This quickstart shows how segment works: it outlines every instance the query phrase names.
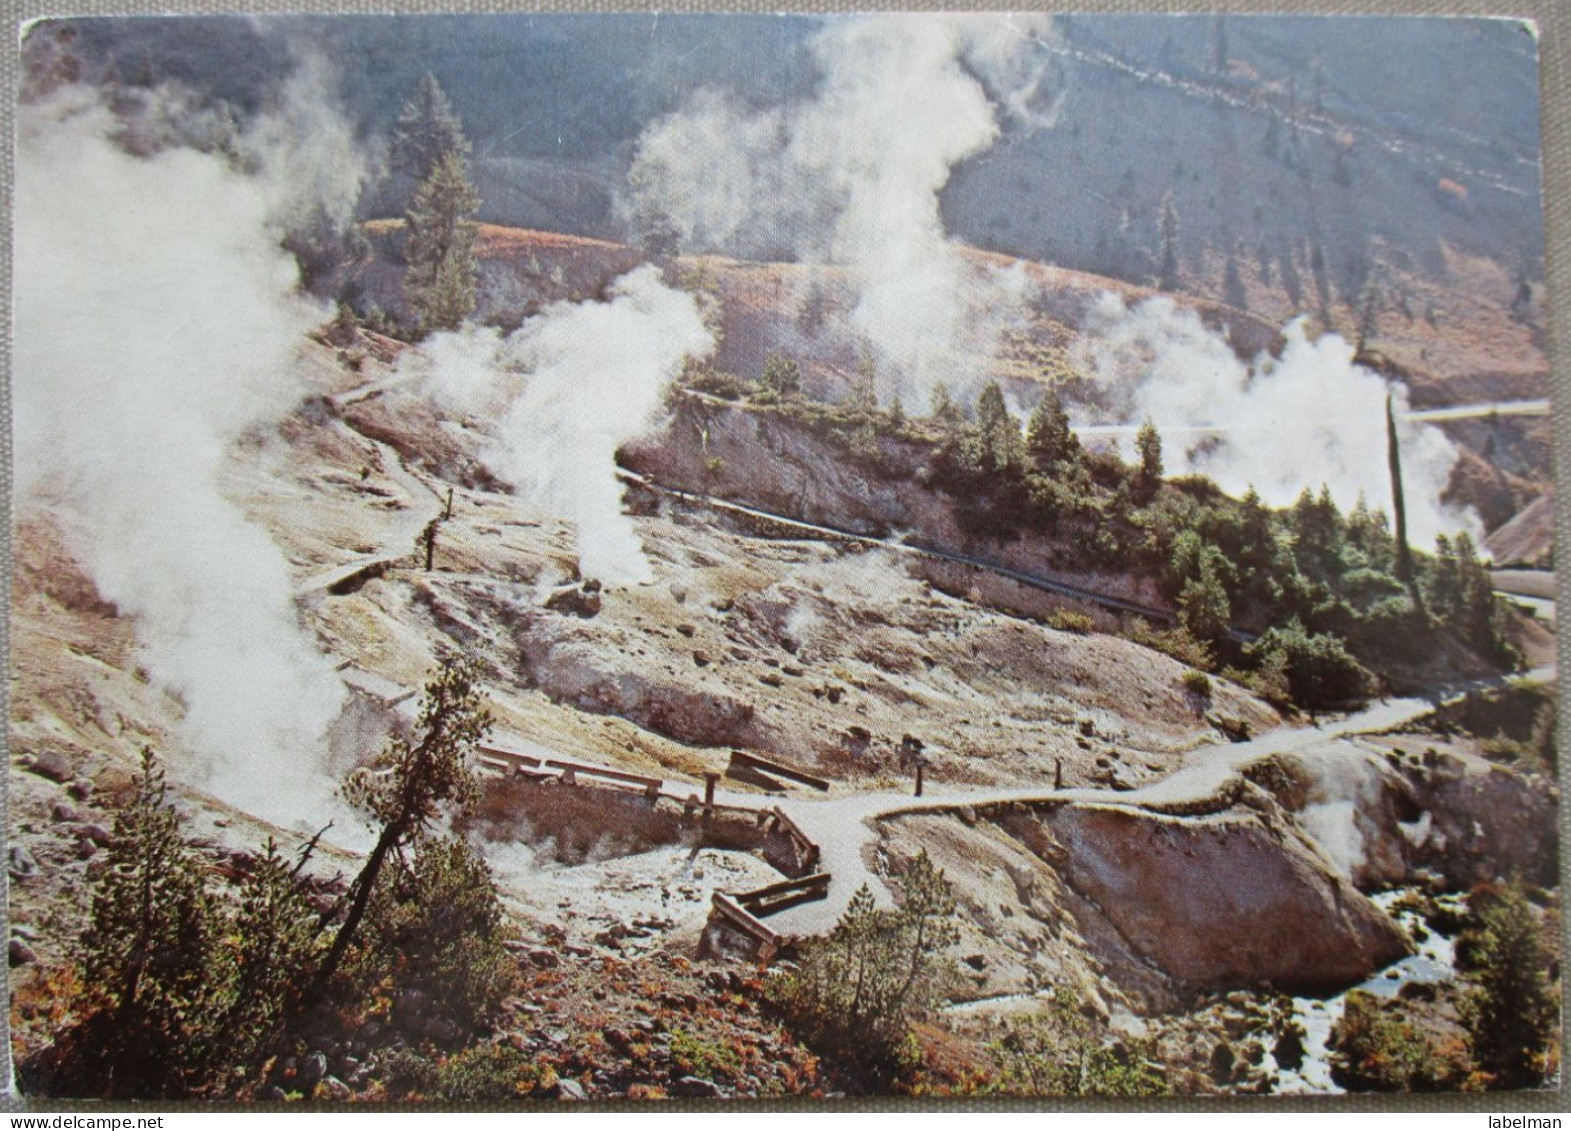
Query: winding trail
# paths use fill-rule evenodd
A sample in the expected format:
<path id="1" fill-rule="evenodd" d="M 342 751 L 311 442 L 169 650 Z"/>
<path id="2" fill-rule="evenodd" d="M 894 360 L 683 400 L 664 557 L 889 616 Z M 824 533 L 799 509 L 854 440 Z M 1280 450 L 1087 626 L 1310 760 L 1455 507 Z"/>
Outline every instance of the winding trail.
<path id="1" fill-rule="evenodd" d="M 371 438 L 340 423 L 339 427 L 349 430 L 356 439 L 371 443 L 378 449 L 387 475 L 396 481 L 409 502 L 407 507 L 387 512 L 388 520 L 377 536 L 378 545 L 395 548 L 316 570 L 297 584 L 296 595 L 303 598 L 322 594 L 358 573 L 381 566 L 391 566 L 417 552 L 420 534 L 433 519 L 445 509 L 445 500 L 432 486 L 406 466 L 401 455 L 388 444 Z"/>
<path id="2" fill-rule="evenodd" d="M 922 798 L 888 790 L 815 798 L 799 796 L 770 797 L 721 789 L 715 795 L 718 804 L 758 809 L 777 805 L 821 848 L 821 869 L 832 875 L 827 899 L 790 908 L 770 917 L 770 927 L 787 934 L 816 935 L 832 929 L 857 890 L 866 884 L 880 905 L 893 905 L 890 891 L 869 863 L 878 840 L 877 822 L 893 816 L 943 812 L 1013 803 L 1096 803 L 1170 812 L 1225 805 L 1243 767 L 1268 756 L 1306 750 L 1347 736 L 1385 732 L 1428 715 L 1448 696 L 1517 679 L 1553 679 L 1554 666 L 1439 691 L 1434 698 L 1395 698 L 1313 727 L 1279 727 L 1245 742 L 1212 744 L 1191 752 L 1177 770 L 1162 779 L 1130 790 L 1045 788 L 1039 785 L 1008 788 L 930 789 Z M 621 479 L 688 503 L 765 522 L 816 540 L 849 542 L 908 555 L 919 555 L 986 570 L 1033 588 L 1171 623 L 1172 612 L 955 553 L 790 518 L 728 500 L 671 488 L 634 472 L 618 469 Z M 385 466 L 412 502 L 381 533 L 381 544 L 415 547 L 421 531 L 445 506 L 437 490 L 412 472 L 391 447 L 374 439 Z M 358 558 L 314 573 L 297 587 L 301 597 L 318 594 L 361 571 L 408 558 L 411 548 Z M 1411 414 L 1416 419 L 1457 419 L 1500 412 L 1543 413 L 1548 402 L 1508 402 Z M 520 734 L 494 734 L 497 744 L 546 758 L 564 753 Z M 572 759 L 614 770 L 575 752 Z M 349 394 L 371 395 L 381 389 L 374 387 Z M 1234 630 L 1241 641 L 1253 638 Z M 404 712 L 414 705 L 401 701 Z"/>
<path id="3" fill-rule="evenodd" d="M 881 905 L 892 906 L 891 892 L 868 863 L 878 839 L 877 821 L 896 815 L 951 812 L 964 807 L 985 807 L 1013 802 L 1044 803 L 1090 803 L 1137 807 L 1161 812 L 1225 804 L 1230 788 L 1246 765 L 1272 755 L 1304 751 L 1347 736 L 1382 733 L 1421 718 L 1435 711 L 1443 699 L 1402 698 L 1374 704 L 1359 712 L 1310 727 L 1279 727 L 1245 742 L 1209 745 L 1192 752 L 1181 767 L 1166 777 L 1129 791 L 1078 788 L 1055 790 L 1038 786 L 929 792 L 921 798 L 885 791 L 821 800 L 790 798 L 776 802 L 822 849 L 822 870 L 832 873 L 828 899 L 782 911 L 768 920 L 771 927 L 789 934 L 810 935 L 827 932 L 837 921 L 860 886 L 867 885 Z M 1555 668 L 1547 667 L 1514 676 L 1482 681 L 1456 691 L 1501 685 L 1516 680 L 1554 679 Z"/>

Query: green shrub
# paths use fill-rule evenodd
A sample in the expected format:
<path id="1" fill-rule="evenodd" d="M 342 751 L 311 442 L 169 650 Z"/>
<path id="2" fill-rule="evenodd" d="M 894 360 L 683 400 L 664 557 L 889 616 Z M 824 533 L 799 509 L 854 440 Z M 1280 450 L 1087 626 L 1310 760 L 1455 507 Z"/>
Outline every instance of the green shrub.
<path id="1" fill-rule="evenodd" d="M 1075 610 L 1063 609 L 1055 609 L 1048 616 L 1047 623 L 1050 628 L 1080 635 L 1087 635 L 1093 631 L 1094 621 L 1089 614 Z"/>
<path id="2" fill-rule="evenodd" d="M 895 910 L 878 909 L 867 886 L 862 886 L 829 936 L 806 945 L 798 969 L 770 983 L 767 996 L 801 1038 L 824 1054 L 844 1058 L 880 1081 L 889 1079 L 910 1061 L 912 1023 L 931 1012 L 955 975 L 955 965 L 946 952 L 958 940 L 953 893 L 943 874 L 933 867 L 924 850 L 903 876 L 901 906 Z"/>
<path id="3" fill-rule="evenodd" d="M 1448 1038 L 1442 1029 L 1429 1030 L 1408 1014 L 1405 1003 L 1355 989 L 1346 996 L 1343 1016 L 1334 1029 L 1333 1078 L 1351 1090 L 1432 1092 L 1458 1089 L 1468 1078 L 1473 1066 L 1461 1041 Z"/>
<path id="4" fill-rule="evenodd" d="M 1110 1096 L 1123 1097 L 1170 1094 L 1172 1088 L 1158 1062 L 1152 1042 L 1125 1039 L 1110 1043 L 1085 1014 L 1077 997 L 1066 993 L 1054 999 L 1040 1015 L 1007 1024 L 1003 1035 L 988 1048 L 1000 1070 L 991 1090 L 1003 1094 L 1037 1096 Z"/>
<path id="5" fill-rule="evenodd" d="M 497 1042 L 485 1042 L 472 1045 L 450 1056 L 442 1058 L 424 1077 L 426 1097 L 458 1102 L 499 1101 L 526 1097 L 534 1091 L 541 1078 L 541 1070 L 532 1059 L 509 1044 Z"/>
<path id="6" fill-rule="evenodd" d="M 701 367 L 686 375 L 683 383 L 690 390 L 730 400 L 739 400 L 749 395 L 756 387 L 753 383 L 737 375 L 721 370 L 705 367 Z"/>
<path id="7" fill-rule="evenodd" d="M 1196 639 L 1181 627 L 1165 630 L 1155 629 L 1143 620 L 1135 622 L 1129 632 L 1129 638 L 1136 643 L 1163 653 L 1193 668 L 1203 671 L 1211 670 L 1215 662 L 1210 646 Z"/>
<path id="8" fill-rule="evenodd" d="M 355 970 L 363 982 L 389 981 L 399 989 L 423 992 L 429 1000 L 428 1026 L 438 1029 L 451 1026 L 455 1037 L 467 1036 L 481 1029 L 495 1014 L 517 976 L 517 966 L 503 945 L 507 936 L 500 900 L 489 866 L 460 839 L 431 837 L 419 840 L 411 866 L 378 892 L 368 914 L 368 943 Z"/>
<path id="9" fill-rule="evenodd" d="M 685 1029 L 678 1028 L 671 1031 L 669 1049 L 673 1067 L 682 1075 L 690 1075 L 711 1080 L 717 1077 L 724 1079 L 734 1078 L 740 1068 L 740 1059 L 736 1051 L 722 1040 L 706 1039 Z"/>
<path id="10" fill-rule="evenodd" d="M 1211 678 L 1204 672 L 1191 668 L 1184 673 L 1181 679 L 1182 684 L 1187 691 L 1202 698 L 1209 698 L 1212 693 L 1213 687 Z"/>
<path id="11" fill-rule="evenodd" d="M 802 388 L 802 375 L 800 366 L 796 359 L 776 352 L 767 359 L 759 380 L 762 389 L 773 394 L 778 398 L 785 399 L 799 395 Z"/>
<path id="12" fill-rule="evenodd" d="M 1548 970 L 1552 960 L 1540 915 L 1516 885 L 1480 888 L 1469 897 L 1469 909 L 1473 922 L 1458 942 L 1457 955 L 1473 988 L 1465 1013 L 1474 1055 L 1482 1069 L 1492 1074 L 1496 1087 L 1515 1088 L 1541 1083 L 1549 1072 L 1552 1044 L 1559 1028 L 1559 997 L 1551 988 Z"/>
<path id="13" fill-rule="evenodd" d="M 1372 677 L 1348 652 L 1343 641 L 1331 635 L 1307 633 L 1296 621 L 1283 628 L 1271 628 L 1248 648 L 1247 655 L 1258 669 L 1277 662 L 1282 665 L 1293 701 L 1311 711 L 1367 698 L 1372 688 Z"/>

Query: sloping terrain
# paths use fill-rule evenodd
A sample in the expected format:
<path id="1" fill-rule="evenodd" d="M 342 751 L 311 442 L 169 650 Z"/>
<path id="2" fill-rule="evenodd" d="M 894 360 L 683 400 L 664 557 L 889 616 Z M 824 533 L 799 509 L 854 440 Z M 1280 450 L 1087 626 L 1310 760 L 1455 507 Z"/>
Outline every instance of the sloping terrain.
<path id="1" fill-rule="evenodd" d="M 223 489 L 287 551 L 303 618 L 350 688 L 350 706 L 320 758 L 333 774 L 349 769 L 400 722 L 444 643 L 480 661 L 499 745 L 516 753 L 657 779 L 668 798 L 697 798 L 741 750 L 826 777 L 826 796 L 743 775 L 726 779 L 721 803 L 751 811 L 782 803 L 819 841 L 841 885 L 800 920 L 825 930 L 861 875 L 892 888 L 917 846 L 929 850 L 962 893 L 964 965 L 977 975 L 960 998 L 994 999 L 1074 983 L 1105 1017 L 1185 1007 L 1196 992 L 1269 982 L 1287 988 L 1345 986 L 1406 951 L 1404 934 L 1359 891 L 1430 866 L 1455 869 L 1469 829 L 1495 829 L 1483 841 L 1514 861 L 1545 853 L 1536 831 L 1554 818 L 1550 802 L 1524 818 L 1529 779 L 1469 763 L 1431 787 L 1418 764 L 1364 794 L 1338 793 L 1319 768 L 1326 736 L 1282 729 L 1279 714 L 1225 680 L 1202 696 L 1187 685 L 1185 665 L 1115 636 L 1059 629 L 991 604 L 987 585 L 938 585 L 902 554 L 752 525 L 671 493 L 636 492 L 636 530 L 655 572 L 652 585 L 598 589 L 579 573 L 575 528 L 504 490 L 477 459 L 483 435 L 433 414 L 411 373 L 378 338 L 307 342 L 297 361 L 316 388 L 273 438 L 255 437 L 233 451 Z M 33 512 L 19 521 L 12 635 L 11 910 L 26 956 L 12 973 L 22 1003 L 16 1047 L 28 1051 L 51 1026 L 47 978 L 84 922 L 86 877 L 142 744 L 163 750 L 184 786 L 181 800 L 219 875 L 232 874 L 264 829 L 224 798 L 209 796 L 179 737 L 184 704 L 151 686 L 139 665 L 134 622 L 102 600 L 70 550 L 70 514 Z M 667 1055 L 585 990 L 607 966 L 683 1000 L 694 980 L 673 958 L 695 947 L 716 891 L 745 891 L 779 878 L 769 851 L 701 847 L 591 790 L 579 804 L 529 808 L 497 792 L 476 828 L 539 968 L 534 1004 L 509 1016 L 530 1049 L 611 1094 L 642 1076 L 617 1058 Z M 794 1050 L 751 1018 L 750 997 L 680 1007 L 713 1039 Z M 1301 764 L 1246 786 L 1226 756 L 1238 731 L 1288 736 Z M 1394 844 L 1380 873 L 1350 871 L 1315 806 L 1373 813 L 1363 844 Z M 725 1068 L 726 1087 L 744 1093 L 802 1087 L 812 1073 L 805 1060 L 785 1075 Z M 331 833 L 315 866 L 325 890 L 354 869 L 358 833 Z M 933 801 L 910 811 L 914 740 Z M 1391 825 L 1431 811 L 1432 845 Z M 427 569 L 421 533 L 442 514 Z M 755 461 L 750 474 L 775 493 L 769 465 Z M 541 1038 L 536 1007 L 560 1018 Z M 1405 797 L 1390 813 L 1371 799 Z M 1169 783 L 1208 782 L 1194 795 Z"/>

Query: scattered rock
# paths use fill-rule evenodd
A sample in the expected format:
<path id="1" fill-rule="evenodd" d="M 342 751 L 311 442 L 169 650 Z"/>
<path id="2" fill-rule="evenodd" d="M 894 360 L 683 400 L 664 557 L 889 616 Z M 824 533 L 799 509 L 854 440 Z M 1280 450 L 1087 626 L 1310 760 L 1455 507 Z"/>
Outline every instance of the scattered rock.
<path id="1" fill-rule="evenodd" d="M 282 1103 L 287 1102 L 288 1097 L 282 1088 L 276 1085 L 270 1085 L 261 1093 L 259 1098 L 264 1102 L 273 1103 Z"/>
<path id="2" fill-rule="evenodd" d="M 696 633 L 696 626 L 690 623 L 684 623 L 676 626 L 676 631 L 685 637 L 692 638 Z"/>
<path id="3" fill-rule="evenodd" d="M 327 1064 L 326 1057 L 320 1050 L 310 1052 L 301 1062 L 297 1072 L 297 1079 L 303 1088 L 310 1088 L 323 1080 L 327 1073 Z"/>
<path id="4" fill-rule="evenodd" d="M 111 830 L 100 824 L 94 823 L 79 825 L 75 830 L 80 836 L 91 841 L 100 848 L 109 846 L 114 839 Z"/>
<path id="5" fill-rule="evenodd" d="M 36 963 L 37 955 L 25 940 L 13 937 L 9 943 L 9 966 L 14 967 Z"/>
<path id="6" fill-rule="evenodd" d="M 33 756 L 26 768 L 31 772 L 61 784 L 69 783 L 74 775 L 73 769 L 65 756 L 57 751 L 47 750 Z"/>
<path id="7" fill-rule="evenodd" d="M 561 1100 L 579 1102 L 586 1101 L 588 1097 L 582 1085 L 575 1080 L 565 1077 L 559 1078 L 551 1092 L 552 1097 Z"/>
<path id="8" fill-rule="evenodd" d="M 74 807 L 63 801 L 56 801 L 51 807 L 51 816 L 55 821 L 66 823 L 80 821 L 80 815 Z"/>
<path id="9" fill-rule="evenodd" d="M 78 840 L 75 850 L 76 857 L 81 860 L 86 860 L 96 855 L 99 850 L 98 845 L 85 836 Z"/>
<path id="10" fill-rule="evenodd" d="M 94 788 L 93 784 L 90 780 L 83 778 L 78 778 L 69 785 L 67 792 L 78 801 L 86 801 L 92 796 Z"/>
<path id="11" fill-rule="evenodd" d="M 964 957 L 962 961 L 973 969 L 979 972 L 984 970 L 987 965 L 987 959 L 982 953 L 976 953 Z"/>
<path id="12" fill-rule="evenodd" d="M 703 667 L 709 665 L 712 661 L 710 654 L 703 650 L 693 650 L 692 657 L 696 666 Z"/>
<path id="13" fill-rule="evenodd" d="M 1302 1067 L 1306 1053 L 1301 1029 L 1295 1024 L 1281 1034 L 1273 1046 L 1272 1053 L 1279 1066 L 1290 1071 L 1297 1071 Z"/>
<path id="14" fill-rule="evenodd" d="M 602 600 L 597 585 L 591 590 L 592 582 L 587 582 L 582 586 L 565 586 L 554 591 L 544 602 L 544 607 L 550 611 L 574 615 L 587 620 L 598 615 L 602 608 Z"/>
<path id="15" fill-rule="evenodd" d="M 544 948 L 530 950 L 527 954 L 528 960 L 536 966 L 549 969 L 559 967 L 561 958 L 553 951 Z"/>
<path id="16" fill-rule="evenodd" d="M 1247 742 L 1251 736 L 1251 728 L 1248 721 L 1233 715 L 1212 711 L 1204 716 L 1206 722 L 1234 743 Z"/>
<path id="17" fill-rule="evenodd" d="M 26 846 L 13 844 L 10 848 L 8 859 L 8 874 L 13 879 L 23 879 L 28 878 L 36 874 L 38 870 L 38 865 L 32 854 Z"/>
<path id="18" fill-rule="evenodd" d="M 720 1087 L 710 1080 L 692 1076 L 684 1076 L 674 1082 L 670 1087 L 670 1093 L 675 1096 L 687 1098 L 719 1098 L 723 1095 Z"/>
<path id="19" fill-rule="evenodd" d="M 353 1094 L 352 1089 L 345 1083 L 334 1076 L 328 1075 L 320 1082 L 320 1088 L 323 1098 L 335 1101 L 345 1101 L 351 1098 Z"/>
<path id="20" fill-rule="evenodd" d="M 1210 1057 L 1210 1071 L 1213 1080 L 1219 1084 L 1228 1082 L 1232 1075 L 1237 1058 L 1232 1048 L 1225 1041 L 1217 1043 Z"/>

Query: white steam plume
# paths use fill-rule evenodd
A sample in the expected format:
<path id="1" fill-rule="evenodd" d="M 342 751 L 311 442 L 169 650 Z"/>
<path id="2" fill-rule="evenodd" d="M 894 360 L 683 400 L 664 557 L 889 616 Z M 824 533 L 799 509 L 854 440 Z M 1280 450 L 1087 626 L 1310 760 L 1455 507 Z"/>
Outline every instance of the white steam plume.
<path id="1" fill-rule="evenodd" d="M 295 299 L 296 268 L 278 246 L 279 192 L 268 175 L 244 176 L 213 155 L 176 147 L 137 157 L 109 139 L 125 133 L 91 93 L 67 89 L 47 102 L 18 109 L 13 391 L 17 485 L 20 505 L 53 506 L 102 595 L 134 617 L 144 663 L 153 679 L 185 702 L 182 740 L 216 794 L 255 813 L 285 822 L 320 814 L 333 785 L 321 767 L 324 731 L 340 711 L 343 687 L 298 621 L 287 560 L 267 534 L 220 494 L 217 484 L 233 441 L 289 413 L 303 392 L 292 361 L 304 331 L 324 316 Z"/>
<path id="2" fill-rule="evenodd" d="M 1031 46 L 1052 33 L 1043 17 L 905 15 L 833 18 L 809 44 L 822 78 L 812 97 L 758 111 L 718 91 L 700 91 L 683 110 L 653 122 L 639 141 L 623 215 L 664 217 L 690 250 L 716 250 L 749 257 L 829 261 L 849 266 L 860 296 L 850 320 L 884 360 L 880 394 L 897 392 L 920 403 L 934 382 L 960 383 L 993 353 L 999 332 L 1018 306 L 1024 276 L 967 262 L 943 228 L 939 196 L 956 165 L 991 148 L 1001 131 L 987 87 L 997 88 L 1011 116 L 1035 127 L 1044 123 L 1034 109 L 1046 82 L 1047 58 Z"/>
<path id="3" fill-rule="evenodd" d="M 1163 433 L 1165 466 L 1169 474 L 1199 473 L 1213 478 L 1224 490 L 1237 496 L 1253 485 L 1267 504 L 1290 505 L 1304 489 L 1326 485 L 1342 510 L 1354 507 L 1360 497 L 1390 513 L 1391 489 L 1387 455 L 1385 405 L 1388 383 L 1378 374 L 1354 363 L 1354 349 L 1337 334 L 1310 341 L 1301 318 L 1287 325 L 1281 357 L 1260 356 L 1247 365 L 1236 357 L 1226 339 L 1168 298 L 1156 296 L 1129 310 L 1117 296 L 1105 294 L 1088 316 L 1080 360 L 1096 372 L 1118 421 L 1130 425 L 1148 415 Z M 1459 452 L 1442 431 L 1432 425 L 1400 420 L 1407 407 L 1405 386 L 1395 385 L 1409 538 L 1417 546 L 1429 545 L 1437 534 L 1467 530 L 1477 538 L 1484 532 L 1475 513 L 1442 501 Z"/>
<path id="4" fill-rule="evenodd" d="M 353 223 L 354 211 L 368 176 L 364 145 L 357 141 L 349 121 L 339 111 L 335 95 L 336 81 L 329 63 L 317 52 L 297 47 L 293 51 L 293 70 L 280 87 L 272 105 L 240 139 L 240 149 L 252 164 L 267 174 L 261 181 L 270 199 L 270 220 L 281 227 L 322 221 L 339 233 Z"/>
<path id="5" fill-rule="evenodd" d="M 664 391 L 688 358 L 706 356 L 716 344 L 692 295 L 664 285 L 657 267 L 641 266 L 615 281 L 605 302 L 561 303 L 548 308 L 504 339 L 495 330 L 474 328 L 435 336 L 427 347 L 426 391 L 445 409 L 494 419 L 493 442 L 481 452 L 486 465 L 533 503 L 576 523 L 581 574 L 615 585 L 645 584 L 654 578 L 631 522 L 622 510 L 623 487 L 616 477 L 615 452 L 625 443 L 651 429 L 662 411 Z"/>

